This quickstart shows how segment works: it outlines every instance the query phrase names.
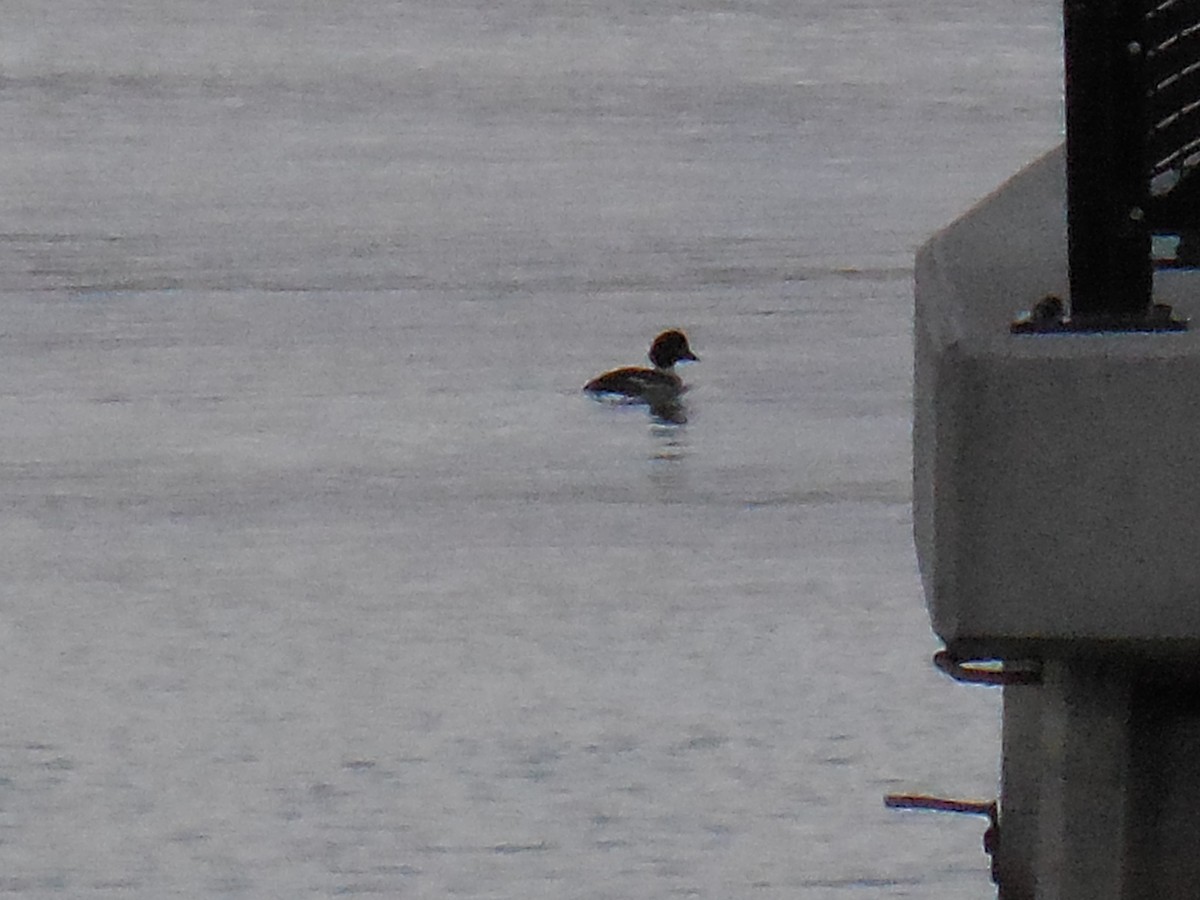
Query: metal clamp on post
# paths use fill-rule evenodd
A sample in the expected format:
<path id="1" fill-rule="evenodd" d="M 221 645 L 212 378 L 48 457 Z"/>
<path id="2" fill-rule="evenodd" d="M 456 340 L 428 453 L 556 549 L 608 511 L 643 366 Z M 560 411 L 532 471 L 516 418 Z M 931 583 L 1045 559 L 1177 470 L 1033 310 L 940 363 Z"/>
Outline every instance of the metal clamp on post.
<path id="1" fill-rule="evenodd" d="M 960 658 L 946 650 L 941 650 L 934 654 L 933 660 L 935 667 L 958 682 L 996 686 L 1025 685 L 1038 684 L 1042 681 L 1040 667 L 1035 663 L 1016 665 L 1012 663 L 988 660 L 968 660 Z"/>

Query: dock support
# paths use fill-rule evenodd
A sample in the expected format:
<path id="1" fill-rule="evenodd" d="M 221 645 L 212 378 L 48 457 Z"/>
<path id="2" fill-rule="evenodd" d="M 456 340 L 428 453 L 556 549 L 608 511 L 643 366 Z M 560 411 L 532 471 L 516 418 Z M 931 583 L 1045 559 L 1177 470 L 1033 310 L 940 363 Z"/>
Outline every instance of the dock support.
<path id="1" fill-rule="evenodd" d="M 1130 738 L 1132 686 L 1128 670 L 1093 659 L 1047 660 L 1043 668 L 1042 703 L 1042 775 L 1036 870 L 1038 900 L 1123 900 L 1129 833 L 1128 798 L 1131 785 Z"/>
<path id="2" fill-rule="evenodd" d="M 1001 789 L 1002 829 L 994 855 L 994 874 L 1000 890 L 999 900 L 1036 900 L 1036 865 L 1038 846 L 1038 814 L 1042 768 L 1041 764 L 1042 718 L 1041 714 L 1042 688 L 1040 684 L 1006 686 L 1003 690 L 1002 779 Z"/>
<path id="3" fill-rule="evenodd" d="M 1005 686 L 1000 838 L 995 853 L 995 872 L 1001 900 L 1188 900 L 1197 896 L 1200 874 L 1200 677 L 1189 665 L 1181 678 L 1178 665 L 1127 657 L 1045 660 L 1041 685 Z"/>

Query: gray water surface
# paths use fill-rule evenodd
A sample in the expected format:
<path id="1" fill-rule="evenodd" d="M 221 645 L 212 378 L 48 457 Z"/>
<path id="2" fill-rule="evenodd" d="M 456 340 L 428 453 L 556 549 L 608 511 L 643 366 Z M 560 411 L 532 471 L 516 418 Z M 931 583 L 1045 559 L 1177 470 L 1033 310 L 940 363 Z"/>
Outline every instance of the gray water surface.
<path id="1" fill-rule="evenodd" d="M 388 896 L 442 898 L 990 898 L 981 821 L 884 810 L 889 789 L 995 796 L 999 695 L 938 677 L 909 534 L 910 260 L 918 243 L 1060 137 L 1059 10 L 1049 3 L 831 2 L 310 2 L 7 0 L 0 40 L 0 156 L 7 200 L 0 212 L 0 418 L 0 684 L 0 892 L 26 897 Z M 605 367 L 638 362 L 655 331 L 683 326 L 704 362 L 687 367 L 689 423 L 677 428 L 584 399 L 578 386 Z"/>

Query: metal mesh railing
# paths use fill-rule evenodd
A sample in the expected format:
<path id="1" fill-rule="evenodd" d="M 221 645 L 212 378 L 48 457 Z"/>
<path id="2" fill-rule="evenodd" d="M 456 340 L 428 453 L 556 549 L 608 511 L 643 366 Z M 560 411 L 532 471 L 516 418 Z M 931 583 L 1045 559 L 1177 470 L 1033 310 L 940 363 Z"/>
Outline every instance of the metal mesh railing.
<path id="1" fill-rule="evenodd" d="M 1200 266 L 1200 205 L 1200 0 L 1064 0 L 1067 136 L 1067 176 L 1071 327 L 1080 330 L 1174 329 L 1184 327 L 1170 316 L 1152 315 L 1155 265 Z M 1177 249 L 1172 259 L 1155 258 L 1153 235 L 1178 235 Z"/>
<path id="2" fill-rule="evenodd" d="M 1146 169 L 1149 182 L 1148 222 L 1153 230 L 1200 228 L 1200 4 L 1195 0 L 1163 0 L 1151 3 L 1142 20 L 1141 42 L 1144 54 L 1144 65 L 1147 133 L 1145 137 Z"/>

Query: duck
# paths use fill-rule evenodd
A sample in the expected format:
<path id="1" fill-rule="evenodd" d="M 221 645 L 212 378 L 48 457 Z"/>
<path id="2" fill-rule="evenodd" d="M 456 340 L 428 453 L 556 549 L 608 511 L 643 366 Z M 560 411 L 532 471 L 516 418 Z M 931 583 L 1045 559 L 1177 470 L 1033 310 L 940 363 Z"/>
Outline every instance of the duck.
<path id="1" fill-rule="evenodd" d="M 682 394 L 688 389 L 674 370 L 675 363 L 700 360 L 691 350 L 686 336 L 682 331 L 673 329 L 660 333 L 652 342 L 648 355 L 653 368 L 631 366 L 611 370 L 591 379 L 582 390 L 596 397 L 615 396 L 627 402 L 648 404 L 655 414 L 673 421 L 679 421 Z"/>

